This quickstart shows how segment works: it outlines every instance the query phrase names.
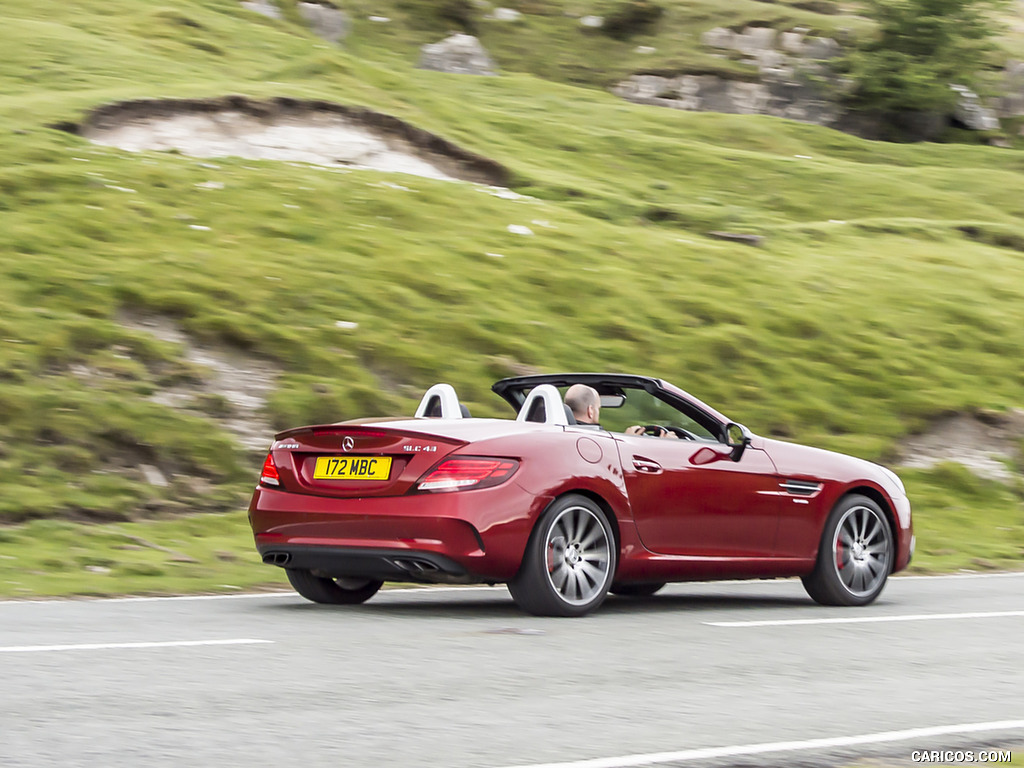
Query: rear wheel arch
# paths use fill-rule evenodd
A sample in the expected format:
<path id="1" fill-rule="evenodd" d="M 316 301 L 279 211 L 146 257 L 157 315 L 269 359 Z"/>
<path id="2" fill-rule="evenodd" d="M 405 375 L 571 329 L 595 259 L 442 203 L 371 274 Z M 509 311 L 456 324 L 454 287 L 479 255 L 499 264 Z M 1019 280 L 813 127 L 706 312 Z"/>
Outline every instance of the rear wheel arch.
<path id="1" fill-rule="evenodd" d="M 572 494 L 586 497 L 598 505 L 602 510 L 606 516 L 611 526 L 617 551 L 621 553 L 621 533 L 618 519 L 612 507 L 604 497 L 594 491 L 579 489 L 569 489 L 558 494 L 553 501 L 556 501 L 564 496 Z M 616 571 L 620 563 L 617 558 L 616 565 Z M 539 522 L 539 518 L 534 524 L 535 526 Z"/>
<path id="2" fill-rule="evenodd" d="M 617 571 L 620 549 L 618 523 L 608 501 L 592 491 L 576 489 L 567 489 L 551 497 L 540 517 L 533 523 L 526 549 L 517 574 L 507 582 L 508 589 L 519 606 L 530 613 L 547 616 L 582 616 L 597 608 L 605 599 Z M 565 565 L 552 567 L 549 558 L 553 551 L 558 563 L 560 554 L 565 554 Z M 603 574 L 600 582 L 595 577 L 594 566 Z M 574 546 L 578 557 L 569 559 Z M 570 521 L 569 528 L 564 527 L 563 518 Z M 558 581 L 557 573 L 563 574 L 563 582 Z M 563 550 L 557 550 L 560 541 Z"/>

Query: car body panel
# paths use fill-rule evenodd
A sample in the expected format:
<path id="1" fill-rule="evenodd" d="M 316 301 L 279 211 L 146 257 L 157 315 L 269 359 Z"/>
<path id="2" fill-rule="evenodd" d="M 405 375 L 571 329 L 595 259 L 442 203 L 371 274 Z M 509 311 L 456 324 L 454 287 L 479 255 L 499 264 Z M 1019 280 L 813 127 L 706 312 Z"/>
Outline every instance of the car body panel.
<path id="1" fill-rule="evenodd" d="M 737 463 L 700 442 L 622 435 L 617 438 L 629 498 L 640 537 L 648 549 L 659 554 L 738 557 L 773 557 L 779 517 L 779 500 L 774 493 L 778 485 L 775 468 L 767 453 L 753 448 L 746 451 Z"/>

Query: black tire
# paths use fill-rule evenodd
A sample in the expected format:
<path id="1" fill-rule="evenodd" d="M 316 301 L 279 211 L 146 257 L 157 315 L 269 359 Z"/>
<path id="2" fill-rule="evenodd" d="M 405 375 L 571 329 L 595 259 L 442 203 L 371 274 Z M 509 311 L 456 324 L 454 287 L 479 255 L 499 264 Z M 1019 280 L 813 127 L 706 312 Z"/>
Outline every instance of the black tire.
<path id="1" fill-rule="evenodd" d="M 531 614 L 542 616 L 579 617 L 592 612 L 605 600 L 614 575 L 617 559 L 617 546 L 612 528 L 606 515 L 596 503 L 582 495 L 570 494 L 554 500 L 541 516 L 530 537 L 519 572 L 508 584 L 508 589 L 518 606 Z"/>
<path id="2" fill-rule="evenodd" d="M 613 585 L 610 590 L 615 595 L 627 597 L 648 597 L 654 595 L 666 585 L 665 583 L 634 583 L 630 584 L 621 584 Z"/>
<path id="3" fill-rule="evenodd" d="M 335 579 L 316 576 L 310 570 L 294 569 L 286 569 L 287 576 L 294 589 L 303 597 L 313 602 L 327 604 L 342 604 L 349 605 L 363 603 L 377 593 L 383 583 L 382 581 L 352 578 Z"/>
<path id="4" fill-rule="evenodd" d="M 886 516 L 876 502 L 866 496 L 852 495 L 840 499 L 826 521 L 819 546 L 819 550 L 814 572 L 802 578 L 805 589 L 814 601 L 824 605 L 858 606 L 867 605 L 874 601 L 882 591 L 893 566 L 895 554 L 893 534 Z"/>

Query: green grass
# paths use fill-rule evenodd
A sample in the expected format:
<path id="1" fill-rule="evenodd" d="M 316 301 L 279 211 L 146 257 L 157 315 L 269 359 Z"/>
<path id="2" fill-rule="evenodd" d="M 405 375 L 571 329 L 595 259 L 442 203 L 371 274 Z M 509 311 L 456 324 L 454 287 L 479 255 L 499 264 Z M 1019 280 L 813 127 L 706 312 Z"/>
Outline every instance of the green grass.
<path id="1" fill-rule="evenodd" d="M 225 593 L 243 590 L 288 587 L 282 570 L 262 565 L 252 545 L 252 538 L 243 513 L 186 517 L 180 519 L 90 526 L 59 520 L 39 520 L 14 528 L 0 528 L 0 597 L 27 599 L 42 596 L 88 596 L 130 594 L 170 594 L 196 592 Z"/>
<path id="2" fill-rule="evenodd" d="M 1024 398 L 1024 224 L 1024 155 L 1016 151 L 957 145 L 884 145 L 777 119 L 677 112 L 627 104 L 598 89 L 571 87 L 569 81 L 600 84 L 616 66 L 634 67 L 615 42 L 592 40 L 553 3 L 533 3 L 520 39 L 487 21 L 504 77 L 461 77 L 412 69 L 419 40 L 436 39 L 438 30 L 419 21 L 423 3 L 353 3 L 354 31 L 343 49 L 327 47 L 295 23 L 269 21 L 227 0 L 195 0 L 164 9 L 139 0 L 26 4 L 0 0 L 0 307 L 0 522 L 30 524 L 0 531 L 19 540 L 15 570 L 40 571 L 32 591 L 183 589 L 268 580 L 273 572 L 256 565 L 248 577 L 189 549 L 187 529 L 208 518 L 164 519 L 183 512 L 229 512 L 243 508 L 261 457 L 238 450 L 219 418 L 230 404 L 203 396 L 184 412 L 151 401 L 154 392 L 207 377 L 178 347 L 121 324 L 124 312 L 171 317 L 198 342 L 241 350 L 285 370 L 265 414 L 275 427 L 377 414 L 411 413 L 422 390 L 439 380 L 452 382 L 477 416 L 507 413 L 488 388 L 494 379 L 521 370 L 625 370 L 664 376 L 760 432 L 892 463 L 902 438 L 947 412 L 1020 407 Z M 125 153 L 47 127 L 112 101 L 135 98 L 221 96 L 325 98 L 393 114 L 507 165 L 524 200 L 503 200 L 474 185 L 234 159 L 203 161 L 169 153 Z M 907 473 L 917 515 L 922 569 L 1019 567 L 1023 545 L 1021 487 L 991 485 L 942 469 Z M 154 564 L 163 574 L 54 572 L 20 547 L 37 541 L 55 563 L 72 538 L 95 550 L 111 528 L 44 521 L 70 519 L 114 524 L 141 517 L 156 541 L 175 540 L 213 574 L 190 582 L 187 564 Z M 674 3 L 660 34 L 700 34 L 678 19 L 702 16 L 705 26 L 751 20 L 712 15 L 718 3 Z M 590 74 L 512 49 L 558 31 Z M 239 515 L 208 517 L 223 533 L 225 551 L 251 547 Z M 717 229 L 765 234 L 765 246 L 757 249 L 706 238 Z M 787 4 L 731 3 L 729 13 L 795 13 Z M 136 466 L 157 465 L 172 482 L 168 489 L 149 486 Z M 392 26 L 364 21 L 371 11 L 394 15 Z M 508 233 L 509 223 L 530 226 L 532 238 Z M 20 579 L 0 569 L 0 594 L 13 594 L 3 583 Z M 602 50 L 615 66 L 592 68 Z"/>
<path id="3" fill-rule="evenodd" d="M 637 71 L 684 73 L 715 73 L 748 80 L 756 76 L 756 69 L 733 58 L 717 56 L 701 44 L 701 34 L 714 27 L 727 27 L 738 31 L 748 26 L 771 26 L 781 31 L 802 27 L 817 35 L 867 35 L 872 23 L 859 16 L 814 13 L 797 7 L 799 2 L 766 3 L 755 0 L 734 0 L 724 3 L 713 0 L 671 0 L 658 3 L 667 10 L 654 26 L 620 41 L 602 31 L 582 27 L 578 18 L 583 15 L 609 16 L 623 4 L 620 0 L 595 0 L 586 3 L 573 0 L 521 0 L 504 5 L 525 12 L 516 22 L 490 20 L 485 10 L 476 10 L 468 26 L 459 24 L 444 16 L 441 9 L 447 4 L 430 0 L 394 0 L 382 3 L 375 0 L 355 0 L 346 6 L 354 21 L 354 33 L 346 45 L 357 56 L 375 56 L 382 49 L 390 50 L 398 61 L 415 65 L 421 44 L 436 42 L 450 31 L 468 31 L 478 36 L 501 70 L 528 73 L 551 80 L 579 85 L 608 86 Z M 370 15 L 388 14 L 393 23 L 383 24 L 367 21 Z M 637 47 L 654 48 L 653 52 L 636 51 Z"/>

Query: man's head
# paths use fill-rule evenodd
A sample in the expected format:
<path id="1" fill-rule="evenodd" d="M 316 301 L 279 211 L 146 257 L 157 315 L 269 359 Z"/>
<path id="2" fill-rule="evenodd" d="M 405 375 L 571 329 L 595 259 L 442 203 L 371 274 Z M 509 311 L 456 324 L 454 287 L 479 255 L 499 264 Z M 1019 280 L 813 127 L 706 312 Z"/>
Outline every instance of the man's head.
<path id="1" fill-rule="evenodd" d="M 592 387 L 582 384 L 574 384 L 567 391 L 565 397 L 565 403 L 572 411 L 577 422 L 585 424 L 598 424 L 601 404 L 598 392 Z"/>

